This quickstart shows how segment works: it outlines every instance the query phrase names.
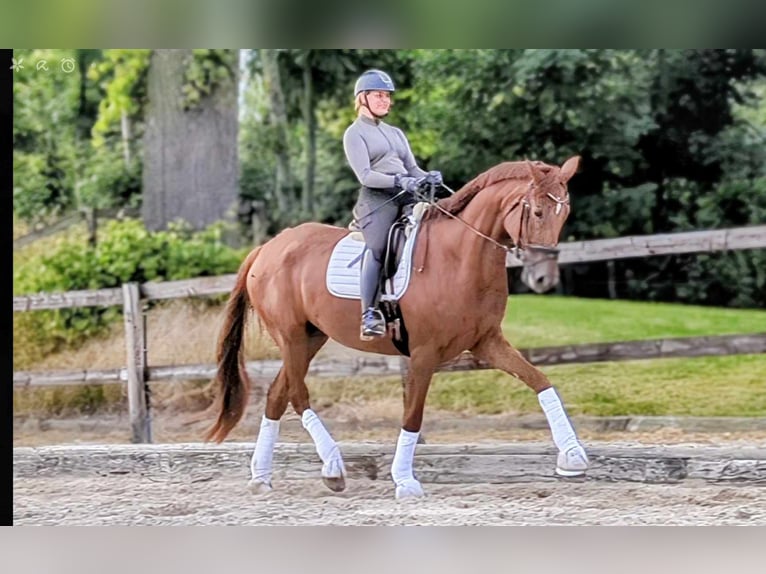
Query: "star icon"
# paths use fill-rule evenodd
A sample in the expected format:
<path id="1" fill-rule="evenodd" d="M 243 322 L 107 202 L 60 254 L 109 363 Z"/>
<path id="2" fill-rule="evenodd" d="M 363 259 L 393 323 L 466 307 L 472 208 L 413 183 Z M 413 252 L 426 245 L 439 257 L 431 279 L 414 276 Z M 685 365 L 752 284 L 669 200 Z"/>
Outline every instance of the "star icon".
<path id="1" fill-rule="evenodd" d="M 18 61 L 14 58 L 12 58 L 12 64 L 10 68 L 11 69 L 15 72 L 18 72 L 24 68 L 23 63 L 23 58 L 20 58 Z"/>

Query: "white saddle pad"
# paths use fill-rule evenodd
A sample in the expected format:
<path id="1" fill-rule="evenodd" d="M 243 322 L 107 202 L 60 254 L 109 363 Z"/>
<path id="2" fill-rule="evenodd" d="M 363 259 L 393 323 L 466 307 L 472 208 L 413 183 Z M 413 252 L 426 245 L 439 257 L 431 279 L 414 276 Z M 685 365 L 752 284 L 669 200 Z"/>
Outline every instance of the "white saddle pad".
<path id="1" fill-rule="evenodd" d="M 329 292 L 338 297 L 352 299 L 360 299 L 360 283 L 361 255 L 365 246 L 364 242 L 352 239 L 351 235 L 347 235 L 337 243 L 331 255 L 326 276 L 326 285 Z M 413 229 L 405 243 L 402 257 L 396 273 L 393 279 L 393 292 L 389 292 L 389 281 L 386 282 L 386 287 L 380 300 L 397 300 L 401 298 L 407 289 L 411 277 L 413 248 L 419 227 L 419 222 Z"/>

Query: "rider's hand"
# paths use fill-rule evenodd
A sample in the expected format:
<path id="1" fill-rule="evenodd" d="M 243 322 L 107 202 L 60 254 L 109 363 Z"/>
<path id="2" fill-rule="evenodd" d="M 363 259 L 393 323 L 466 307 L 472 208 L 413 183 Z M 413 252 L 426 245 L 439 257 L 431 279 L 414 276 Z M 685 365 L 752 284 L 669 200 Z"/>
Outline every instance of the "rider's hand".
<path id="1" fill-rule="evenodd" d="M 443 182 L 443 178 L 441 172 L 433 170 L 435 171 L 429 171 L 425 177 L 425 184 L 440 186 Z"/>
<path id="2" fill-rule="evenodd" d="M 425 178 L 403 177 L 400 180 L 400 184 L 401 188 L 411 193 L 414 193 L 420 191 L 424 183 Z"/>

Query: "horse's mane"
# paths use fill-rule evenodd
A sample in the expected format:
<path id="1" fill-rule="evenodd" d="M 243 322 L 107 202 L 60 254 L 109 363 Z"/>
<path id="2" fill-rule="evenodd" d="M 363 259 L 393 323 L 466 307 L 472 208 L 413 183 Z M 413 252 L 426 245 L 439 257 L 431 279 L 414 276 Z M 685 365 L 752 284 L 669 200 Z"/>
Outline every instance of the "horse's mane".
<path id="1" fill-rule="evenodd" d="M 527 179 L 531 178 L 529 163 L 542 173 L 547 175 L 553 167 L 540 161 L 529 162 L 522 161 L 503 162 L 483 172 L 470 181 L 449 197 L 441 199 L 436 204 L 451 215 L 459 214 L 481 190 L 491 185 L 510 179 Z M 446 216 L 441 210 L 433 209 L 428 209 L 423 219 L 427 220 Z"/>

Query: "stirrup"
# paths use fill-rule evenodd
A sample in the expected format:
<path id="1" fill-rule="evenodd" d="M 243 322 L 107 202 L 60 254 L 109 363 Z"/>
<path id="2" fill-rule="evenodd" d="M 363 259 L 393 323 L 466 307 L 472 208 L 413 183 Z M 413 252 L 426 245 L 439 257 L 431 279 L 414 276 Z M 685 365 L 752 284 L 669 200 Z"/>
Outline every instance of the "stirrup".
<path id="1" fill-rule="evenodd" d="M 386 324 L 385 319 L 381 311 L 377 309 L 369 308 L 362 313 L 362 321 L 360 329 L 360 340 L 367 341 L 385 336 L 386 332 Z"/>

